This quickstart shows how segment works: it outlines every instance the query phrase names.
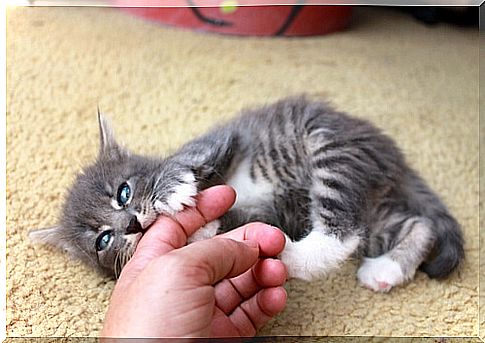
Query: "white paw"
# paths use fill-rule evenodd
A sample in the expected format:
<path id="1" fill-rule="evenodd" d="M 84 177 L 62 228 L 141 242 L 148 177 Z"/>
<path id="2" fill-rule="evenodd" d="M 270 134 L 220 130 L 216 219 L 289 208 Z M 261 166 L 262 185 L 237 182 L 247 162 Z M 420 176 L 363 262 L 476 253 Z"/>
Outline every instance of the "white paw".
<path id="1" fill-rule="evenodd" d="M 317 279 L 323 276 L 325 274 L 312 271 L 308 270 L 306 266 L 300 261 L 296 261 L 291 259 L 283 251 L 279 257 L 279 258 L 285 265 L 287 269 L 287 274 L 289 279 L 294 279 L 292 278 L 298 279 L 309 282 L 313 280 Z"/>
<path id="2" fill-rule="evenodd" d="M 218 230 L 220 226 L 220 222 L 219 220 L 215 220 L 211 222 L 210 222 L 198 230 L 191 236 L 188 239 L 188 244 L 190 244 L 194 242 L 212 238 L 213 237 L 217 234 L 217 230 Z"/>
<path id="3" fill-rule="evenodd" d="M 344 241 L 314 229 L 315 230 L 299 241 L 292 242 L 289 237 L 285 235 L 286 240 L 286 244 L 284 249 L 279 256 L 282 262 L 286 265 L 289 277 L 309 281 L 321 278 L 326 275 L 332 270 L 338 268 L 340 264 L 348 258 L 357 247 L 359 243 L 359 237 L 355 236 L 347 237 Z"/>
<path id="4" fill-rule="evenodd" d="M 358 271 L 357 276 L 361 284 L 365 287 L 377 292 L 386 292 L 390 291 L 392 287 L 399 285 L 405 281 L 405 277 L 399 264 L 386 256 L 382 256 L 375 258 L 364 258 L 363 262 Z"/>
<path id="5" fill-rule="evenodd" d="M 166 214 L 173 215 L 183 210 L 185 206 L 192 207 L 196 205 L 196 201 L 194 197 L 197 195 L 197 183 L 193 174 L 194 173 L 188 173 L 183 176 L 183 183 L 177 185 L 173 188 L 173 192 L 166 199 L 162 200 L 156 200 L 154 205 L 157 212 Z"/>
<path id="6" fill-rule="evenodd" d="M 286 242 L 285 246 L 283 250 L 278 257 L 286 266 L 288 278 L 290 279 L 294 278 L 306 281 L 311 281 L 319 278 L 324 275 L 322 268 L 319 268 L 315 263 L 311 263 L 299 248 L 302 245 L 291 241 L 289 237 L 285 235 Z"/>

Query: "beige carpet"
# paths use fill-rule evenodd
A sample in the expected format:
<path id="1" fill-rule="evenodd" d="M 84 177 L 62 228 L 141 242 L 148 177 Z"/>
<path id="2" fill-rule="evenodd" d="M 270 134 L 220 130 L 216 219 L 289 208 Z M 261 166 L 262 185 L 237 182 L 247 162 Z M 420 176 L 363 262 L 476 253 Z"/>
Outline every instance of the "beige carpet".
<path id="1" fill-rule="evenodd" d="M 357 263 L 350 262 L 324 280 L 312 283 L 288 282 L 289 302 L 284 312 L 260 331 L 260 335 L 374 335 L 395 336 L 454 335 L 477 336 L 478 329 L 478 31 L 442 25 L 428 28 L 401 13 L 382 9 L 358 9 L 352 29 L 342 33 L 307 39 L 244 38 L 202 34 L 158 26 L 129 16 L 114 9 L 48 8 L 20 8 L 7 11 L 7 336 L 93 336 L 98 334 L 114 283 L 71 261 L 62 254 L 45 247 L 31 245 L 26 237 L 29 230 L 54 224 L 66 189 L 82 166 L 94 159 L 98 146 L 96 107 L 111 115 L 119 138 L 131 149 L 141 153 L 166 153 L 246 105 L 259 104 L 301 92 L 330 99 L 338 108 L 372 120 L 397 140 L 411 162 L 440 194 L 463 226 L 465 232 L 467 260 L 462 270 L 445 282 L 434 281 L 419 272 L 415 281 L 388 294 L 376 294 L 358 286 L 355 276 Z"/>

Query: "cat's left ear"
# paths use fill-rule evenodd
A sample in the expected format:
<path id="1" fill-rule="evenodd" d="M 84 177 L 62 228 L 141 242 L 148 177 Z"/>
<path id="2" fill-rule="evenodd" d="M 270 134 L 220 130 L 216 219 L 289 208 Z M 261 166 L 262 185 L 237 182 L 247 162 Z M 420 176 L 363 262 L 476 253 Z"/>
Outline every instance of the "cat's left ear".
<path id="1" fill-rule="evenodd" d="M 114 131 L 108 119 L 101 114 L 98 107 L 98 118 L 100 134 L 100 151 L 99 155 L 105 157 L 119 157 L 127 153 L 124 148 L 117 143 L 114 136 Z"/>
<path id="2" fill-rule="evenodd" d="M 39 244 L 45 244 L 53 246 L 59 249 L 67 252 L 71 252 L 70 246 L 68 244 L 63 234 L 64 230 L 61 226 L 56 226 L 47 228 L 39 229 L 30 231 L 28 235 L 32 243 Z"/>

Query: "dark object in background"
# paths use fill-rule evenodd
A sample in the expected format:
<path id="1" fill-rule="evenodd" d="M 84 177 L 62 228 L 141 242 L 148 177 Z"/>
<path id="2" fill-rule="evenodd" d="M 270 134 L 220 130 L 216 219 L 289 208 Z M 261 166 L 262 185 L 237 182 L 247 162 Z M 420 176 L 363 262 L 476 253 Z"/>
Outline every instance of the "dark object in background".
<path id="1" fill-rule="evenodd" d="M 434 25 L 440 23 L 448 23 L 463 26 L 478 26 L 479 20 L 479 7 L 426 7 L 403 7 L 402 9 L 415 17 L 416 19 L 429 25 Z"/>

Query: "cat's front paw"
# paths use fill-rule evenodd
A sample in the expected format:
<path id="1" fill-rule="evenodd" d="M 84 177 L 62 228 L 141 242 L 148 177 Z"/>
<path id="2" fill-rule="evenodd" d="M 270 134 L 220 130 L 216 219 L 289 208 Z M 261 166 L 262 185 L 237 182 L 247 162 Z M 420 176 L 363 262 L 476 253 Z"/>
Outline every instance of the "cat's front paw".
<path id="1" fill-rule="evenodd" d="M 208 223 L 195 232 L 193 235 L 188 238 L 187 243 L 190 244 L 199 241 L 212 238 L 216 235 L 221 225 L 220 220 L 215 220 L 213 221 Z"/>
<path id="2" fill-rule="evenodd" d="M 173 215 L 181 211 L 186 207 L 192 207 L 196 205 L 196 201 L 195 197 L 198 191 L 197 182 L 193 173 L 192 172 L 188 172 L 181 177 L 180 182 L 173 187 L 168 195 L 165 199 L 159 199 L 154 202 L 155 209 L 158 213 L 162 213 L 170 215 Z"/>

